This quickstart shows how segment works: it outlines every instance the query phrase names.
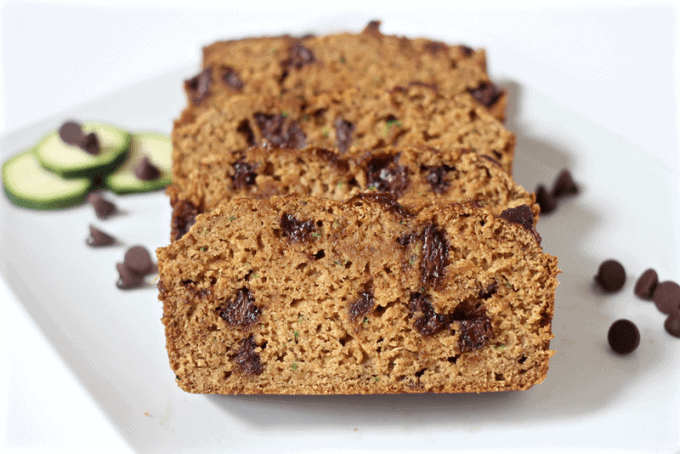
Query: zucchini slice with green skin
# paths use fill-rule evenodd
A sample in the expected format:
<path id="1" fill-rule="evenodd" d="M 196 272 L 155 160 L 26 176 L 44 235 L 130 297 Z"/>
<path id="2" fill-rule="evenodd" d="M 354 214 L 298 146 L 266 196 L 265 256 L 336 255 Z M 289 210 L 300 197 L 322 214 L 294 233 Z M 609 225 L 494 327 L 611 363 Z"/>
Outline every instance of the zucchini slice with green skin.
<path id="1" fill-rule="evenodd" d="M 2 177 L 4 190 L 9 200 L 15 205 L 36 210 L 51 210 L 69 207 L 80 203 L 84 201 L 92 185 L 92 181 L 88 179 L 65 179 L 43 168 L 35 155 L 34 148 L 14 156 L 2 165 Z"/>
<path id="2" fill-rule="evenodd" d="M 132 134 L 128 158 L 124 164 L 113 173 L 105 177 L 104 186 L 118 194 L 147 192 L 163 188 L 171 183 L 172 144 L 170 138 L 166 135 L 149 132 Z M 149 160 L 161 172 L 159 177 L 148 181 L 142 180 L 135 176 L 135 169 L 144 156 L 148 156 Z"/>
<path id="3" fill-rule="evenodd" d="M 125 159 L 130 142 L 130 134 L 120 128 L 96 122 L 84 122 L 82 127 L 84 135 L 93 132 L 97 135 L 101 150 L 99 154 L 95 155 L 89 154 L 77 146 L 68 144 L 61 140 L 58 131 L 54 131 L 43 138 L 35 147 L 36 156 L 44 168 L 56 173 L 64 178 L 89 178 L 102 177 L 112 172 L 120 166 Z"/>

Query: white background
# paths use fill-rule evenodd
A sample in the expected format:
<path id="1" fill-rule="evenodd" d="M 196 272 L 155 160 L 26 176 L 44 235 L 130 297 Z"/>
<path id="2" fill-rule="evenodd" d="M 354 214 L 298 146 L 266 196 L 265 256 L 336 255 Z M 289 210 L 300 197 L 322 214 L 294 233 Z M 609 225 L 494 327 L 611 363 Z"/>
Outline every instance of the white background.
<path id="1" fill-rule="evenodd" d="M 0 135 L 131 84 L 192 64 L 198 68 L 201 46 L 223 37 L 245 36 L 260 28 L 260 21 L 272 23 L 277 32 L 287 31 L 300 35 L 348 19 L 347 29 L 357 30 L 370 18 L 384 18 L 383 32 L 455 37 L 462 42 L 487 49 L 491 76 L 508 68 L 527 68 L 511 74 L 520 87 L 526 84 L 642 148 L 676 169 L 680 164 L 678 148 L 678 9 L 671 6 L 640 7 L 620 2 L 558 2 L 570 6 L 559 9 L 539 9 L 540 2 L 489 2 L 473 6 L 455 3 L 445 8 L 429 1 L 371 3 L 362 19 L 351 12 L 367 8 L 366 2 L 281 2 L 259 2 L 257 10 L 249 10 L 247 1 L 236 4 L 238 10 L 216 9 L 218 2 L 195 2 L 187 9 L 177 7 L 185 2 L 109 1 L 105 7 L 91 4 L 3 2 L 0 17 L 2 69 Z M 3 321 L 0 360 L 0 451 L 15 452 L 126 452 L 129 448 L 33 323 L 0 280 L 0 317 Z M 475 8 L 486 11 L 476 16 Z M 158 6 L 176 4 L 171 9 Z"/>

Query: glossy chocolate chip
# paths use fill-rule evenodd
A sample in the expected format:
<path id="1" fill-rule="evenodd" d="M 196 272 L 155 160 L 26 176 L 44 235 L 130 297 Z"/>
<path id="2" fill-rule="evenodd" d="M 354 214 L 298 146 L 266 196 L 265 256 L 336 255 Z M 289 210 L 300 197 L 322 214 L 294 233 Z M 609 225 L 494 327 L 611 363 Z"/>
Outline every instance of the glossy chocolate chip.
<path id="1" fill-rule="evenodd" d="M 450 185 L 449 181 L 446 178 L 449 172 L 455 170 L 455 168 L 447 165 L 441 165 L 443 166 L 430 167 L 426 176 L 426 179 L 430 186 L 433 192 L 437 194 L 444 194 Z"/>
<path id="2" fill-rule="evenodd" d="M 350 304 L 348 310 L 350 319 L 355 322 L 372 311 L 375 303 L 374 296 L 372 290 L 372 283 L 364 285 L 364 290 L 360 292 L 356 300 Z"/>
<path id="3" fill-rule="evenodd" d="M 478 87 L 474 89 L 468 89 L 468 92 L 479 102 L 483 105 L 487 107 L 492 107 L 504 92 L 492 83 L 483 83 Z"/>
<path id="4" fill-rule="evenodd" d="M 270 145 L 277 147 L 294 148 L 304 148 L 306 141 L 306 136 L 300 127 L 298 123 L 292 120 L 287 121 L 284 115 L 267 114 L 259 112 L 254 114 L 255 121 L 261 132 L 262 137 L 268 141 Z"/>
<path id="5" fill-rule="evenodd" d="M 346 151 L 351 147 L 352 143 L 352 135 L 355 129 L 355 125 L 348 121 L 341 118 L 337 118 L 334 124 L 336 132 L 336 145 L 341 154 Z"/>
<path id="6" fill-rule="evenodd" d="M 620 319 L 612 324 L 608 332 L 608 341 L 610 346 L 616 353 L 623 354 L 627 354 L 632 352 L 639 346 L 640 340 L 640 334 L 636 325 L 631 321 L 624 319 Z"/>
<path id="7" fill-rule="evenodd" d="M 210 87 L 212 83 L 212 71 L 210 67 L 206 68 L 194 77 L 185 81 L 185 86 L 193 103 L 197 105 L 201 104 L 210 94 Z"/>
<path id="8" fill-rule="evenodd" d="M 82 130 L 82 125 L 78 123 L 72 121 L 68 121 L 61 126 L 59 130 L 59 135 L 62 141 L 66 143 L 71 145 L 78 146 L 82 141 L 84 137 Z"/>
<path id="9" fill-rule="evenodd" d="M 240 90 L 245 86 L 239 75 L 233 67 L 225 67 L 222 71 L 221 79 L 223 83 L 237 90 Z"/>
<path id="10" fill-rule="evenodd" d="M 541 238 L 534 226 L 534 222 L 533 213 L 531 209 L 528 205 L 524 204 L 517 207 L 507 209 L 501 212 L 499 217 L 504 219 L 509 222 L 518 224 L 522 226 L 533 234 L 539 244 L 541 243 Z"/>
<path id="11" fill-rule="evenodd" d="M 482 317 L 459 321 L 459 333 L 458 349 L 460 353 L 470 352 L 481 348 L 493 337 L 491 320 L 487 317 Z"/>
<path id="12" fill-rule="evenodd" d="M 259 355 L 254 351 L 258 347 L 253 338 L 252 333 L 248 338 L 243 340 L 237 352 L 233 355 L 231 357 L 235 364 L 239 372 L 245 375 L 259 375 L 265 370 L 261 363 Z"/>
<path id="13" fill-rule="evenodd" d="M 137 273 L 124 263 L 117 263 L 116 267 L 119 274 L 119 278 L 116 285 L 119 289 L 130 289 L 140 287 L 144 283 L 144 279 L 143 275 Z"/>
<path id="14" fill-rule="evenodd" d="M 171 222 L 171 242 L 181 238 L 189 231 L 191 227 L 196 221 L 196 216 L 202 212 L 200 209 L 191 202 L 187 200 L 180 200 L 173 203 L 173 212 Z"/>
<path id="15" fill-rule="evenodd" d="M 84 136 L 82 140 L 78 145 L 81 149 L 88 153 L 88 154 L 95 155 L 99 154 L 101 150 L 99 141 L 97 135 L 93 132 Z"/>
<path id="16" fill-rule="evenodd" d="M 676 311 L 668 315 L 664 323 L 664 327 L 667 332 L 672 336 L 680 338 L 680 310 L 676 310 Z"/>
<path id="17" fill-rule="evenodd" d="M 604 290 L 608 292 L 616 292 L 622 288 L 626 279 L 626 274 L 623 266 L 617 260 L 607 260 L 601 264 L 598 270 L 598 274 L 595 276 L 595 280 L 600 286 Z"/>
<path id="18" fill-rule="evenodd" d="M 253 294 L 249 289 L 244 287 L 240 289 L 232 300 L 228 301 L 224 307 L 217 308 L 219 316 L 232 326 L 242 328 L 248 328 L 256 323 L 261 313 L 260 309 L 255 304 L 255 300 Z"/>
<path id="19" fill-rule="evenodd" d="M 111 202 L 103 198 L 100 194 L 96 193 L 90 193 L 87 197 L 87 201 L 92 205 L 95 211 L 96 216 L 100 219 L 105 219 L 109 216 L 116 211 L 116 206 Z"/>
<path id="20" fill-rule="evenodd" d="M 653 300 L 658 310 L 665 314 L 669 314 L 680 307 L 680 286 L 676 283 L 671 281 L 667 281 L 658 284 L 653 294 Z"/>
<path id="21" fill-rule="evenodd" d="M 536 195 L 536 203 L 539 205 L 541 214 L 546 214 L 550 213 L 554 211 L 557 205 L 557 201 L 552 195 L 545 187 L 542 183 L 537 186 L 535 193 Z"/>
<path id="22" fill-rule="evenodd" d="M 134 169 L 134 173 L 137 178 L 144 181 L 148 181 L 153 180 L 159 177 L 161 173 L 159 169 L 153 164 L 147 156 L 143 156 L 143 157 Z"/>
<path id="23" fill-rule="evenodd" d="M 255 184 L 257 175 L 255 171 L 255 165 L 244 161 L 234 163 L 234 174 L 232 178 L 232 186 L 236 189 L 244 189 Z"/>
<path id="24" fill-rule="evenodd" d="M 421 293 L 413 293 L 409 300 L 409 318 L 416 318 L 414 326 L 419 333 L 424 336 L 430 336 L 435 334 L 445 328 L 450 322 L 445 315 L 436 313 L 433 307 L 429 297 Z"/>
<path id="25" fill-rule="evenodd" d="M 558 176 L 555 181 L 553 185 L 552 192 L 553 197 L 557 198 L 568 195 L 575 194 L 578 192 L 578 188 L 575 183 L 570 173 L 567 169 L 563 169 Z"/>
<path id="26" fill-rule="evenodd" d="M 374 157 L 367 162 L 365 171 L 367 182 L 369 189 L 375 189 L 382 192 L 388 192 L 399 198 L 407 188 L 409 184 L 407 167 L 403 165 L 398 165 L 400 154 L 393 156 L 387 155 Z"/>
<path id="27" fill-rule="evenodd" d="M 126 251 L 124 258 L 124 264 L 134 272 L 143 276 L 153 271 L 153 262 L 150 253 L 145 247 L 137 245 L 130 248 Z"/>
<path id="28" fill-rule="evenodd" d="M 116 241 L 114 237 L 90 225 L 89 227 L 90 233 L 89 237 L 86 240 L 86 244 L 90 246 L 95 247 L 107 246 L 115 243 Z"/>
<path id="29" fill-rule="evenodd" d="M 637 296 L 647 299 L 651 299 L 658 284 L 658 276 L 655 270 L 649 269 L 643 273 L 637 281 L 635 287 L 634 291 Z"/>
<path id="30" fill-rule="evenodd" d="M 421 277 L 420 280 L 423 285 L 431 286 L 438 289 L 443 280 L 448 259 L 448 249 L 449 244 L 444 230 L 439 228 L 434 224 L 428 224 L 425 228 L 421 236 L 423 242 L 422 251 L 422 258 L 420 264 Z"/>
<path id="31" fill-rule="evenodd" d="M 282 230 L 282 235 L 291 243 L 296 243 L 308 240 L 316 229 L 315 223 L 311 220 L 305 221 L 299 221 L 296 217 L 289 213 L 284 213 L 280 220 L 280 226 Z"/>

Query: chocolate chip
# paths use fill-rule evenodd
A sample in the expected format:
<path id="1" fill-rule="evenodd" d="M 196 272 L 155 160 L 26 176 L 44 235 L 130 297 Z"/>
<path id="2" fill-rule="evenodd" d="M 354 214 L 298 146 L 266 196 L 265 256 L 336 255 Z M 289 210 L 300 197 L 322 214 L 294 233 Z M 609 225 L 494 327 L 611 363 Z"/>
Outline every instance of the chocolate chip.
<path id="1" fill-rule="evenodd" d="M 337 118 L 334 124 L 336 131 L 336 145 L 341 154 L 346 151 L 351 147 L 352 141 L 352 135 L 355 129 L 355 125 L 348 121 L 341 118 Z"/>
<path id="2" fill-rule="evenodd" d="M 237 128 L 237 133 L 244 135 L 245 138 L 248 145 L 251 146 L 255 145 L 255 136 L 248 119 L 243 119 L 239 124 Z"/>
<path id="3" fill-rule="evenodd" d="M 417 317 L 414 326 L 419 333 L 424 336 L 430 336 L 435 334 L 445 328 L 450 322 L 445 315 L 436 313 L 429 298 L 425 295 L 421 293 L 413 293 L 409 300 L 409 318 Z"/>
<path id="4" fill-rule="evenodd" d="M 124 258 L 124 264 L 134 272 L 141 275 L 146 275 L 153 271 L 153 262 L 149 253 L 145 247 L 137 245 L 130 248 L 126 251 Z"/>
<path id="5" fill-rule="evenodd" d="M 668 315 L 668 316 L 664 323 L 664 327 L 667 332 L 672 336 L 680 338 L 680 310 L 676 310 L 676 311 Z"/>
<path id="6" fill-rule="evenodd" d="M 292 120 L 288 120 L 282 115 L 267 114 L 258 112 L 254 114 L 255 121 L 262 134 L 263 138 L 267 140 L 272 146 L 290 148 L 304 148 L 306 143 L 306 136 L 300 127 L 298 123 Z"/>
<path id="7" fill-rule="evenodd" d="M 99 154 L 101 150 L 100 145 L 98 138 L 95 133 L 90 133 L 85 135 L 82 140 L 80 144 L 78 145 L 81 149 L 90 154 L 95 155 Z"/>
<path id="8" fill-rule="evenodd" d="M 578 188 L 572 178 L 571 174 L 567 169 L 563 169 L 558 176 L 555 181 L 553 185 L 552 192 L 553 197 L 558 198 L 567 195 L 575 194 L 578 192 Z"/>
<path id="9" fill-rule="evenodd" d="M 493 337 L 491 320 L 485 316 L 483 317 L 459 321 L 459 334 L 458 349 L 460 353 L 470 352 L 481 348 Z"/>
<path id="10" fill-rule="evenodd" d="M 367 201 L 379 204 L 383 206 L 385 210 L 401 217 L 409 217 L 414 216 L 403 207 L 403 206 L 399 204 L 396 198 L 392 194 L 370 191 L 362 193 L 356 195 L 349 200 L 350 203 L 354 201 Z"/>
<path id="11" fill-rule="evenodd" d="M 362 33 L 373 34 L 381 34 L 380 29 L 381 21 L 377 20 L 371 20 L 363 30 Z"/>
<path id="12" fill-rule="evenodd" d="M 316 229 L 315 223 L 311 220 L 305 221 L 301 221 L 296 218 L 290 213 L 284 213 L 281 218 L 280 223 L 282 234 L 290 243 L 302 242 L 308 240 Z"/>
<path id="13" fill-rule="evenodd" d="M 244 86 L 243 82 L 233 67 L 225 67 L 222 71 L 221 81 L 227 85 L 237 90 L 241 90 Z"/>
<path id="14" fill-rule="evenodd" d="M 161 173 L 159 169 L 153 164 L 147 156 L 143 156 L 143 157 L 134 169 L 134 173 L 137 178 L 144 181 L 148 181 L 153 180 L 159 177 Z"/>
<path id="15" fill-rule="evenodd" d="M 443 280 L 448 259 L 448 248 L 449 244 L 444 230 L 439 228 L 434 224 L 429 224 L 424 230 L 421 236 L 423 244 L 422 249 L 422 259 L 420 263 L 420 267 L 421 275 L 420 280 L 423 285 L 433 286 L 436 290 Z"/>
<path id="16" fill-rule="evenodd" d="M 465 57 L 470 57 L 473 53 L 474 51 L 475 50 L 465 45 L 460 45 L 459 48 L 461 52 Z"/>
<path id="17" fill-rule="evenodd" d="M 536 203 L 539 205 L 541 214 L 547 214 L 552 212 L 556 208 L 557 204 L 556 200 L 543 184 L 539 184 L 537 187 L 535 192 L 536 196 Z"/>
<path id="18" fill-rule="evenodd" d="M 253 294 L 249 289 L 244 287 L 239 290 L 231 301 L 227 301 L 225 306 L 217 309 L 219 316 L 232 326 L 247 329 L 256 323 L 261 313 L 260 309 L 255 304 L 255 300 Z"/>
<path id="19" fill-rule="evenodd" d="M 291 67 L 299 69 L 306 65 L 314 63 L 316 59 L 314 55 L 309 48 L 305 47 L 301 43 L 297 42 L 289 48 L 288 58 L 282 62 L 282 66 L 287 67 Z"/>
<path id="20" fill-rule="evenodd" d="M 173 212 L 171 222 L 171 240 L 174 241 L 180 239 L 189 231 L 191 227 L 196 221 L 196 216 L 203 212 L 191 202 L 187 200 L 179 200 L 173 203 Z"/>
<path id="21" fill-rule="evenodd" d="M 130 289 L 138 287 L 142 285 L 144 281 L 144 276 L 137 273 L 124 263 L 117 263 L 116 267 L 119 274 L 119 278 L 116 285 L 119 289 Z"/>
<path id="22" fill-rule="evenodd" d="M 99 219 L 105 219 L 112 214 L 116 210 L 116 206 L 111 202 L 103 198 L 100 194 L 96 193 L 90 193 L 87 197 L 87 201 L 92 205 L 95 211 L 96 215 Z"/>
<path id="23" fill-rule="evenodd" d="M 494 294 L 497 292 L 498 288 L 498 283 L 495 281 L 488 286 L 482 291 L 480 291 L 479 298 L 483 300 L 489 299 Z"/>
<path id="24" fill-rule="evenodd" d="M 234 163 L 234 174 L 232 178 L 232 186 L 236 189 L 244 189 L 255 184 L 257 175 L 255 172 L 255 165 L 244 161 Z"/>
<path id="25" fill-rule="evenodd" d="M 608 332 L 608 341 L 610 346 L 616 353 L 623 354 L 627 354 L 633 352 L 638 346 L 640 342 L 640 334 L 636 325 L 631 321 L 624 319 L 620 319 L 612 324 Z"/>
<path id="26" fill-rule="evenodd" d="M 357 300 L 350 304 L 348 309 L 350 318 L 353 322 L 371 312 L 374 306 L 375 302 L 372 290 L 372 282 L 368 282 L 364 287 L 364 290 L 358 294 Z"/>
<path id="27" fill-rule="evenodd" d="M 185 81 L 185 86 L 193 104 L 198 105 L 208 97 L 210 93 L 210 87 L 212 83 L 212 71 L 210 67 L 206 68 L 194 77 Z"/>
<path id="28" fill-rule="evenodd" d="M 487 107 L 491 107 L 500 98 L 503 93 L 504 92 L 492 83 L 483 83 L 478 87 L 474 89 L 468 89 L 468 92 L 479 102 L 483 105 Z"/>
<path id="29" fill-rule="evenodd" d="M 84 137 L 82 130 L 82 125 L 78 123 L 72 121 L 68 121 L 63 124 L 59 130 L 59 135 L 62 141 L 66 143 L 71 145 L 78 146 L 82 141 Z"/>
<path id="30" fill-rule="evenodd" d="M 382 192 L 388 192 L 399 198 L 407 188 L 409 183 L 407 166 L 398 165 L 400 154 L 394 156 L 386 155 L 374 157 L 367 162 L 365 172 L 368 186 Z"/>
<path id="31" fill-rule="evenodd" d="M 667 281 L 658 284 L 653 294 L 653 300 L 658 310 L 665 314 L 669 314 L 680 307 L 680 286 L 676 283 L 671 281 Z"/>
<path id="32" fill-rule="evenodd" d="M 658 283 L 658 276 L 655 270 L 649 269 L 642 274 L 636 283 L 635 287 L 634 292 L 639 297 L 647 299 L 651 299 L 656 288 Z"/>
<path id="33" fill-rule="evenodd" d="M 262 373 L 264 369 L 263 365 L 261 364 L 259 355 L 255 351 L 257 345 L 254 340 L 252 333 L 248 338 L 243 340 L 236 354 L 231 357 L 240 373 L 247 375 L 258 375 Z"/>
<path id="34" fill-rule="evenodd" d="M 450 184 L 446 178 L 447 174 L 456 168 L 446 165 L 441 165 L 443 166 L 430 167 L 426 177 L 427 182 L 429 183 L 431 187 L 433 192 L 437 194 L 444 194 L 448 188 L 449 188 Z"/>
<path id="35" fill-rule="evenodd" d="M 446 44 L 436 41 L 427 41 L 423 46 L 423 50 L 429 53 L 434 55 L 441 51 L 445 51 L 447 48 Z"/>
<path id="36" fill-rule="evenodd" d="M 484 303 L 480 301 L 466 301 L 468 300 L 462 302 L 457 305 L 454 311 L 451 315 L 452 319 L 457 321 L 464 320 L 468 320 L 477 319 L 481 318 L 486 317 L 486 307 Z"/>
<path id="37" fill-rule="evenodd" d="M 595 277 L 595 281 L 607 292 L 614 292 L 620 290 L 625 283 L 626 275 L 624 268 L 617 260 L 607 260 L 600 265 L 598 273 Z"/>
<path id="38" fill-rule="evenodd" d="M 86 240 L 86 244 L 93 247 L 97 247 L 110 245 L 115 243 L 116 239 L 112 236 L 90 225 L 89 228 L 90 232 L 90 236 Z"/>
<path id="39" fill-rule="evenodd" d="M 533 213 L 531 209 L 528 205 L 524 204 L 517 207 L 507 209 L 501 212 L 499 217 L 504 219 L 509 222 L 519 224 L 532 233 L 540 245 L 541 238 L 534 226 L 534 222 Z"/>

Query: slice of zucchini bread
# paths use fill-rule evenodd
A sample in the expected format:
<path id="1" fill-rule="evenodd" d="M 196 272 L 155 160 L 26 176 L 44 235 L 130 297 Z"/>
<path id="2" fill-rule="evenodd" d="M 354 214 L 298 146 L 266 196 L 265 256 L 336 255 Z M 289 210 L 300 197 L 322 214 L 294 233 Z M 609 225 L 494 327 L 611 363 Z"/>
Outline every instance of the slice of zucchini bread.
<path id="1" fill-rule="evenodd" d="M 345 202 L 291 195 L 263 200 L 237 198 L 202 216 L 183 238 L 157 251 L 160 278 L 158 283 L 170 363 L 180 387 L 191 393 L 296 394 L 352 394 L 497 391 L 527 389 L 545 379 L 552 352 L 549 347 L 558 270 L 556 258 L 542 252 L 527 205 L 506 210 L 497 217 L 474 202 L 428 206 L 408 211 L 387 193 L 363 193 Z"/>
<path id="2" fill-rule="evenodd" d="M 336 91 L 352 85 L 364 87 L 390 87 L 416 82 L 437 86 L 442 92 L 451 95 L 469 93 L 499 120 L 504 121 L 507 101 L 506 91 L 493 84 L 486 71 L 486 52 L 459 45 L 454 46 L 423 38 L 410 39 L 405 37 L 385 35 L 379 31 L 380 22 L 374 20 L 361 34 L 344 33 L 296 38 L 287 36 L 252 38 L 217 42 L 203 49 L 203 70 L 196 76 L 186 81 L 185 86 L 189 103 L 199 108 L 219 104 L 229 97 L 242 94 L 267 94 L 275 96 L 288 94 L 312 97 L 323 91 Z"/>
<path id="3" fill-rule="evenodd" d="M 432 147 L 449 149 L 464 148 L 497 160 L 506 171 L 511 172 L 516 136 L 473 101 L 470 95 L 460 95 L 453 98 L 445 96 L 432 86 L 412 85 L 385 90 L 351 88 L 304 99 L 290 95 L 280 97 L 258 96 L 240 96 L 229 98 L 222 105 L 198 111 L 189 106 L 175 123 L 172 134 L 173 150 L 173 180 L 180 182 L 194 169 L 201 158 L 210 154 L 240 152 L 253 145 L 266 145 L 274 148 L 335 147 L 342 153 L 357 149 L 368 150 L 390 146 L 428 145 Z"/>
<path id="4" fill-rule="evenodd" d="M 238 197 L 264 198 L 292 193 L 338 200 L 342 200 L 368 190 L 391 193 L 405 206 L 416 204 L 462 202 L 473 199 L 499 215 L 504 209 L 526 204 L 531 207 L 536 222 L 540 211 L 533 194 L 526 191 L 492 159 L 465 150 L 443 151 L 422 146 L 397 149 L 390 147 L 369 151 L 356 150 L 342 155 L 335 149 L 308 147 L 301 149 L 279 149 L 275 151 L 269 148 L 253 147 L 242 153 L 218 153 L 205 157 L 189 175 L 182 186 L 175 184 L 167 189 L 173 211 L 171 241 L 176 240 L 186 233 L 195 220 L 197 214 L 210 211 L 222 203 Z"/>

